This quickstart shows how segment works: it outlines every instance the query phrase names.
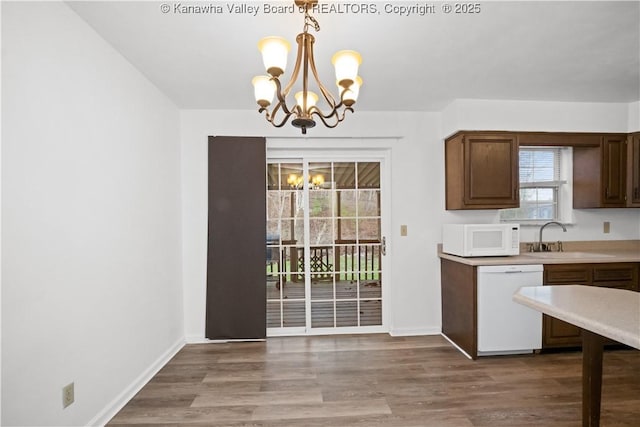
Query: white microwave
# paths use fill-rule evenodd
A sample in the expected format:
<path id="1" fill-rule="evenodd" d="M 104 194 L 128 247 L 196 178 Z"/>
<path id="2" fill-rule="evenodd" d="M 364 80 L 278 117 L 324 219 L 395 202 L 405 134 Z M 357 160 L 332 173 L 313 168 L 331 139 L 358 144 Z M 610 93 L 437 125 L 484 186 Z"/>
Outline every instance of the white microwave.
<path id="1" fill-rule="evenodd" d="M 442 250 L 446 253 L 464 257 L 495 256 L 504 256 L 519 255 L 520 243 L 519 234 L 520 224 L 445 224 L 443 227 L 443 243 Z"/>

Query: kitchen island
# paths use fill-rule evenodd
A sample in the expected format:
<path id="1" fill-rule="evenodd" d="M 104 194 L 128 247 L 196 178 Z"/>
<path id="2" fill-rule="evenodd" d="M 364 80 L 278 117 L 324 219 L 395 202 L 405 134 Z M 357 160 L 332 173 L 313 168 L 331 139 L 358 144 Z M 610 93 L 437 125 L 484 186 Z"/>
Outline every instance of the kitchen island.
<path id="1" fill-rule="evenodd" d="M 603 348 L 606 337 L 640 350 L 640 293 L 626 290 L 575 285 L 561 286 L 523 287 L 513 297 L 514 301 L 556 318 L 575 325 L 583 330 L 583 393 L 582 414 L 584 427 L 599 427 L 601 397 Z"/>

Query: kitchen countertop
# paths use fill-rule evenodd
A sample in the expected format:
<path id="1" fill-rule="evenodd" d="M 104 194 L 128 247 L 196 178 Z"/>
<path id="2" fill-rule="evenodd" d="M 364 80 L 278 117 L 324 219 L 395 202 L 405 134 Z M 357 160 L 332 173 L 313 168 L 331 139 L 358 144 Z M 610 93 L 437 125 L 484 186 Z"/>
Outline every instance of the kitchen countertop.
<path id="1" fill-rule="evenodd" d="M 468 265 L 477 266 L 529 264 L 561 264 L 596 263 L 640 262 L 640 240 L 623 240 L 621 241 L 587 241 L 563 242 L 564 252 L 544 252 L 540 253 L 530 252 L 525 252 L 526 243 L 521 243 L 520 255 L 514 256 L 479 257 L 460 257 L 442 252 L 442 245 L 438 244 L 438 257 Z"/>
<path id="2" fill-rule="evenodd" d="M 512 300 L 579 327 L 635 348 L 640 350 L 640 293 L 627 290 L 577 285 L 564 285 L 560 286 L 523 287 L 513 296 Z"/>

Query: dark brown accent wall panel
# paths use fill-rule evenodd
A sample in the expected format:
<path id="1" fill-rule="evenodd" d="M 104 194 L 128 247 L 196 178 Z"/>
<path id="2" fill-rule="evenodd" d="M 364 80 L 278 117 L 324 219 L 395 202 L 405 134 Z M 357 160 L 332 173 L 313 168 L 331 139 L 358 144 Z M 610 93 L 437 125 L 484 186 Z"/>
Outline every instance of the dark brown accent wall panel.
<path id="1" fill-rule="evenodd" d="M 206 303 L 206 337 L 213 340 L 228 339 L 261 339 L 266 337 L 266 300 L 265 271 L 266 255 L 265 251 L 266 217 L 266 155 L 264 138 L 215 136 L 209 137 L 208 216 L 207 290 Z"/>

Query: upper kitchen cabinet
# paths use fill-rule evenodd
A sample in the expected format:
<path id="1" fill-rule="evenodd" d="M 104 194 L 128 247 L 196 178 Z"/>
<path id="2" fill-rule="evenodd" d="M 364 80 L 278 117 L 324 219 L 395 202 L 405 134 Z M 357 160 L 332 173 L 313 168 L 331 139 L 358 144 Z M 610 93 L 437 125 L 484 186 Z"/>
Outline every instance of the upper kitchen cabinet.
<path id="1" fill-rule="evenodd" d="M 592 208 L 625 207 L 632 203 L 627 194 L 627 135 L 623 134 L 602 135 L 600 145 L 593 147 L 574 147 L 573 184 L 574 199 L 573 204 L 574 208 Z"/>
<path id="2" fill-rule="evenodd" d="M 513 208 L 519 206 L 518 149 L 518 142 L 517 135 L 513 133 L 489 132 L 460 132 L 445 140 L 446 210 L 471 209 L 492 209 Z"/>
<path id="3" fill-rule="evenodd" d="M 628 137 L 627 146 L 627 198 L 629 206 L 640 207 L 640 132 L 630 134 Z"/>
<path id="4" fill-rule="evenodd" d="M 626 206 L 626 172 L 627 154 L 626 135 L 604 135 L 602 145 L 602 189 L 604 190 L 603 201 L 604 206 Z"/>

